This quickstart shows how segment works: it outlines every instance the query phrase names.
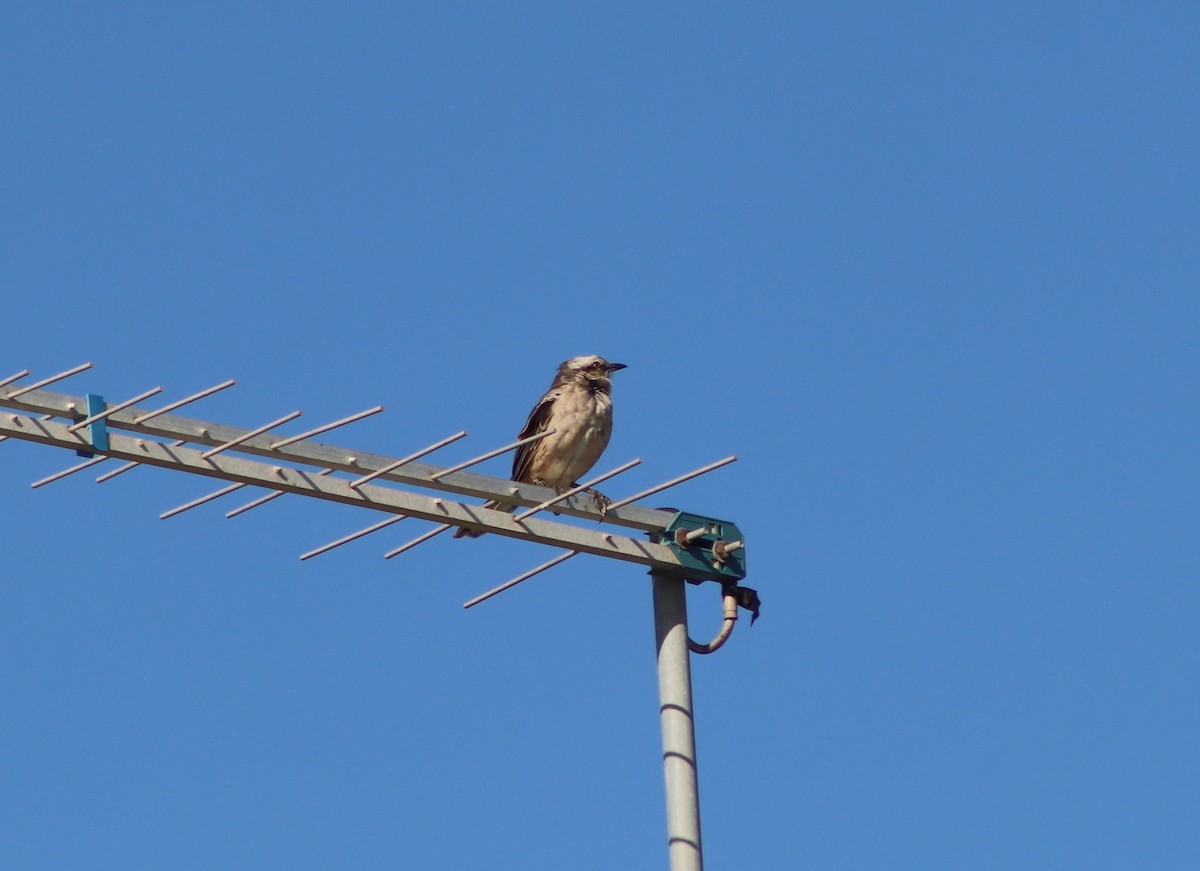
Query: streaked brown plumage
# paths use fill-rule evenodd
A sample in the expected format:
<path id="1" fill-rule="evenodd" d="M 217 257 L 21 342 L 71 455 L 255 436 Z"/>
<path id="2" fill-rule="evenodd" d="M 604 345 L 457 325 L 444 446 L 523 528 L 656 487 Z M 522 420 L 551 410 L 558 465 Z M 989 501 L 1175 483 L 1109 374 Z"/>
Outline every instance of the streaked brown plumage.
<path id="1" fill-rule="evenodd" d="M 611 374 L 626 367 L 625 364 L 610 363 L 597 355 L 574 357 L 562 363 L 550 388 L 534 407 L 518 437 L 525 438 L 550 429 L 556 430 L 555 434 L 519 448 L 514 457 L 511 480 L 555 488 L 560 492 L 571 487 L 594 466 L 607 446 L 612 432 Z M 513 511 L 514 505 L 488 502 L 484 507 L 507 511 Z M 481 533 L 459 528 L 454 537 L 478 537 Z"/>

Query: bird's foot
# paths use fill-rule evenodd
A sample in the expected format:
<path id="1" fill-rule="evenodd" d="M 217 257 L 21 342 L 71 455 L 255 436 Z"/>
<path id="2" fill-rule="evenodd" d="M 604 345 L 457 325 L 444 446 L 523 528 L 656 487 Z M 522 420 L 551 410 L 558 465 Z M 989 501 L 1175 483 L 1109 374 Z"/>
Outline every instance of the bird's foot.
<path id="1" fill-rule="evenodd" d="M 606 515 L 610 505 L 612 504 L 612 500 L 594 488 L 588 487 L 584 492 L 589 493 L 592 497 L 595 507 L 600 514 L 602 520 Z"/>

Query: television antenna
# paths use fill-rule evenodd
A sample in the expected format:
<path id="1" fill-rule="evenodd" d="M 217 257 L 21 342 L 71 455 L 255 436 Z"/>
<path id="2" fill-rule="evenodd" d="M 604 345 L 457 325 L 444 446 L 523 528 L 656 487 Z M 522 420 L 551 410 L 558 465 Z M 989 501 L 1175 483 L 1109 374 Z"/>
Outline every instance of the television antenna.
<path id="1" fill-rule="evenodd" d="M 465 602 L 468 609 L 582 553 L 645 566 L 652 574 L 670 871 L 701 871 L 702 855 L 689 652 L 708 655 L 727 641 L 742 607 L 758 617 L 758 593 L 739 584 L 746 577 L 744 536 L 733 522 L 690 513 L 640 507 L 638 501 L 736 461 L 730 456 L 611 503 L 603 514 L 583 492 L 642 463 L 636 458 L 565 492 L 469 472 L 470 467 L 550 434 L 545 431 L 445 468 L 419 460 L 468 435 L 463 430 L 400 458 L 327 445 L 313 438 L 384 411 L 377 406 L 283 438 L 273 431 L 302 416 L 298 409 L 250 430 L 183 417 L 173 412 L 236 385 L 231 379 L 150 410 L 137 405 L 163 391 L 159 386 L 110 406 L 100 394 L 68 395 L 44 389 L 93 368 L 88 362 L 23 386 L 28 369 L 0 379 L 0 406 L 16 413 L 0 413 L 0 441 L 11 438 L 75 451 L 84 461 L 32 483 L 36 489 L 115 459 L 122 464 L 96 477 L 99 484 L 142 466 L 154 466 L 231 482 L 217 490 L 161 513 L 164 520 L 249 487 L 268 492 L 226 513 L 230 519 L 288 494 L 352 505 L 386 515 L 384 519 L 300 555 L 306 561 L 409 518 L 434 522 L 434 528 L 383 555 L 390 559 L 456 526 L 521 539 L 561 549 L 553 558 Z M 688 638 L 685 585 L 712 581 L 721 585 L 723 624 L 715 639 L 702 644 Z M 609 532 L 546 519 L 547 512 L 604 523 Z M 525 508 L 509 514 L 459 500 L 496 499 Z"/>

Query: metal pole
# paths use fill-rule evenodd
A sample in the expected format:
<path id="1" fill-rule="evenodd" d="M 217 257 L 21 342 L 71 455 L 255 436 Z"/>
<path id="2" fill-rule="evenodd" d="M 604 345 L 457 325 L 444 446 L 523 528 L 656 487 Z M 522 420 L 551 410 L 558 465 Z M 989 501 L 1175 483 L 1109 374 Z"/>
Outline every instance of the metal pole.
<path id="1" fill-rule="evenodd" d="M 670 871 L 703 871 L 700 826 L 698 787 L 688 643 L 685 586 L 683 578 L 676 574 L 652 573 L 664 770 Z"/>

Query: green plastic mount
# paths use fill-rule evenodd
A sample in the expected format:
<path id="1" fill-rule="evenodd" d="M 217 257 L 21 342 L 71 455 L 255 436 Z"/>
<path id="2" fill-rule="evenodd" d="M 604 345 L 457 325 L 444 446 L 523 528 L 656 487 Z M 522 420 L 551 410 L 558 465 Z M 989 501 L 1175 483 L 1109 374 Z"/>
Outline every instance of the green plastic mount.
<path id="1" fill-rule="evenodd" d="M 723 561 L 717 559 L 713 548 L 717 543 L 728 544 L 745 541 L 739 528 L 731 522 L 680 511 L 661 535 L 656 537 L 657 541 L 670 547 L 677 553 L 686 568 L 708 574 L 714 580 L 740 581 L 746 577 L 744 545 L 726 553 Z M 703 528 L 703 534 L 691 541 L 681 544 L 678 539 L 680 530 L 685 534 Z"/>

